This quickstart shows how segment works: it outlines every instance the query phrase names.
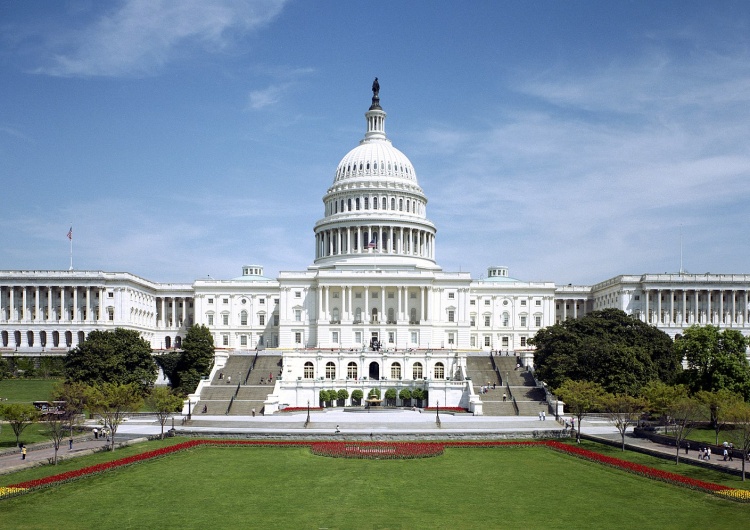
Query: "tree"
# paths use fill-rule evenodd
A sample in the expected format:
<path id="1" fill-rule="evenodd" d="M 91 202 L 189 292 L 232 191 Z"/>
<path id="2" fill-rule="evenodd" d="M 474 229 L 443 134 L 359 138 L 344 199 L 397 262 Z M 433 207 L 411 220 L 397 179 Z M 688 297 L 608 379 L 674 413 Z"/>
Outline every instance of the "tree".
<path id="1" fill-rule="evenodd" d="M 631 424 L 636 423 L 646 409 L 646 401 L 642 398 L 636 397 L 625 394 L 606 394 L 601 398 L 601 403 L 606 415 L 611 423 L 617 428 L 620 434 L 622 443 L 622 451 L 625 451 L 625 436 L 627 428 Z"/>
<path id="2" fill-rule="evenodd" d="M 177 369 L 179 381 L 179 389 L 186 394 L 194 391 L 201 377 L 208 376 L 213 366 L 215 354 L 213 336 L 208 327 L 201 325 L 193 325 L 188 329 L 182 344 L 182 351 Z"/>
<path id="3" fill-rule="evenodd" d="M 604 391 L 601 385 L 597 383 L 588 381 L 576 381 L 568 379 L 555 392 L 564 402 L 570 413 L 576 417 L 578 421 L 578 428 L 576 431 L 576 440 L 580 444 L 581 423 L 583 416 L 592 411 L 599 406 L 604 395 Z"/>
<path id="4" fill-rule="evenodd" d="M 407 388 L 403 388 L 399 393 L 399 397 L 402 401 L 402 403 L 407 403 L 411 400 L 412 396 L 412 392 Z"/>
<path id="5" fill-rule="evenodd" d="M 727 413 L 738 401 L 742 401 L 742 397 L 734 393 L 727 389 L 721 389 L 711 392 L 702 390 L 694 395 L 708 410 L 710 417 L 710 421 L 715 433 L 715 444 L 719 445 L 719 432 L 726 426 L 728 421 L 728 417 Z"/>
<path id="6" fill-rule="evenodd" d="M 540 330 L 530 341 L 536 348 L 534 361 L 537 378 L 544 381 L 552 388 L 561 387 L 566 379 L 599 383 L 608 392 L 638 395 L 643 385 L 652 379 L 672 383 L 681 370 L 681 356 L 674 351 L 671 338 L 667 334 L 615 308 L 592 312 L 581 318 L 568 320 Z"/>
<path id="7" fill-rule="evenodd" d="M 88 405 L 93 413 L 99 414 L 103 418 L 105 428 L 110 431 L 111 436 L 110 443 L 110 450 L 114 450 L 116 433 L 119 426 L 122 422 L 126 413 L 138 409 L 143 403 L 141 388 L 135 383 L 126 384 L 114 383 L 102 383 L 88 388 L 86 395 Z"/>
<path id="8" fill-rule="evenodd" d="M 66 381 L 96 385 L 104 383 L 113 383 L 123 385 L 134 384 L 138 386 L 142 394 L 146 393 L 156 379 L 158 370 L 153 359 L 150 344 L 143 339 L 137 331 L 118 328 L 112 331 L 93 330 L 80 345 L 69 351 L 65 358 Z"/>
<path id="9" fill-rule="evenodd" d="M 422 402 L 425 398 L 425 394 L 423 390 L 423 389 L 417 387 L 412 390 L 411 393 L 412 398 L 417 400 L 417 406 L 421 408 L 422 406 Z"/>
<path id="10" fill-rule="evenodd" d="M 679 464 L 680 446 L 694 428 L 697 422 L 701 420 L 705 415 L 705 407 L 696 399 L 684 396 L 675 400 L 668 408 L 668 412 L 674 426 L 674 430 L 676 457 L 676 464 Z"/>
<path id="11" fill-rule="evenodd" d="M 739 331 L 731 329 L 720 331 L 717 327 L 709 325 L 701 327 L 696 325 L 687 329 L 675 340 L 674 349 L 677 355 L 686 360 L 687 366 L 682 378 L 693 394 L 703 390 L 710 392 L 725 389 L 742 396 L 746 399 L 750 399 L 750 365 L 746 356 L 747 340 Z"/>
<path id="12" fill-rule="evenodd" d="M 183 403 L 182 398 L 174 394 L 172 390 L 163 386 L 154 386 L 146 400 L 149 407 L 155 412 L 161 427 L 160 439 L 164 439 L 164 426 L 169 417 L 180 410 Z"/>
<path id="13" fill-rule="evenodd" d="M 349 392 L 345 389 L 340 389 L 337 393 L 337 398 L 340 403 L 344 406 L 346 401 L 349 397 Z"/>
<path id="14" fill-rule="evenodd" d="M 385 393 L 385 397 L 386 401 L 389 406 L 395 406 L 396 402 L 397 393 L 395 388 L 388 388 Z"/>
<path id="15" fill-rule="evenodd" d="M 360 389 L 354 389 L 351 394 L 353 405 L 356 400 L 357 404 L 361 405 L 361 400 L 363 399 L 364 395 L 363 391 Z"/>
<path id="16" fill-rule="evenodd" d="M 27 427 L 39 419 L 39 413 L 33 405 L 22 403 L 12 403 L 4 405 L 0 408 L 0 413 L 11 427 L 16 437 L 16 444 L 18 447 L 20 435 Z"/>
<path id="17" fill-rule="evenodd" d="M 727 411 L 727 419 L 732 423 L 734 428 L 728 432 L 730 439 L 736 447 L 742 451 L 742 481 L 746 480 L 745 466 L 750 450 L 750 404 L 743 401 L 736 401 Z"/>
<path id="18" fill-rule="evenodd" d="M 46 414 L 43 420 L 45 426 L 44 433 L 52 440 L 54 451 L 53 463 L 57 466 L 58 460 L 58 452 L 64 438 L 69 429 L 69 412 L 65 411 L 59 414 Z M 70 431 L 70 435 L 72 438 L 72 431 Z"/>

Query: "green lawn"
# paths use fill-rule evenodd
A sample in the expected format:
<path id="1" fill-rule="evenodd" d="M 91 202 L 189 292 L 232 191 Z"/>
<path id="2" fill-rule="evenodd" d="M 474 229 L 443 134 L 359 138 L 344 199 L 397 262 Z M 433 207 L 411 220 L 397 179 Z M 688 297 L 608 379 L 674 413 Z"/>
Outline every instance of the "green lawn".
<path id="1" fill-rule="evenodd" d="M 30 403 L 37 401 L 49 400 L 52 392 L 53 386 L 61 379 L 5 379 L 0 381 L 0 399 L 4 403 Z"/>
<path id="2" fill-rule="evenodd" d="M 312 456 L 307 448 L 201 447 L 149 462 L 0 502 L 3 528 L 96 528 L 105 520 L 116 521 L 118 528 L 571 528 L 742 528 L 750 516 L 750 506 L 640 477 L 541 448 L 447 449 L 444 456 L 420 460 L 388 461 L 349 460 Z M 17 473 L 12 479 L 0 477 L 5 485 L 28 478 Z M 151 442 L 139 450 L 153 449 Z M 95 455 L 91 458 L 106 458 L 112 455 Z"/>

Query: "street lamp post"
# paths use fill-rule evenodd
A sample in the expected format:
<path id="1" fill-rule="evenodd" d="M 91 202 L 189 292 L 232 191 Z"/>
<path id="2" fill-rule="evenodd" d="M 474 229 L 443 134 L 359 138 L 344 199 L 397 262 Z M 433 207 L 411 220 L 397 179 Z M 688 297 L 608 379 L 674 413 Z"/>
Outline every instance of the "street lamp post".
<path id="1" fill-rule="evenodd" d="M 310 422 L 310 402 L 308 399 L 307 404 L 307 416 L 306 421 L 304 427 L 307 427 Z"/>
<path id="2" fill-rule="evenodd" d="M 440 400 L 436 401 L 436 423 L 439 428 L 441 426 L 441 422 L 439 416 L 439 401 Z"/>
<path id="3" fill-rule="evenodd" d="M 189 398 L 188 403 L 188 421 L 192 420 L 191 419 L 191 401 Z"/>

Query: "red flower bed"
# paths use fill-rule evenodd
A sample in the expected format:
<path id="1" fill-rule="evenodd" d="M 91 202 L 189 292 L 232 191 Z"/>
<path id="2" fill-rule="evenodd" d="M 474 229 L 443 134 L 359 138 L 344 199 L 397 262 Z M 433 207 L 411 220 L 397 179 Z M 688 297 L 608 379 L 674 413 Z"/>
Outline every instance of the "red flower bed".
<path id="1" fill-rule="evenodd" d="M 364 459 L 410 459 L 432 457 L 442 455 L 444 451 L 444 444 L 436 443 L 408 442 L 317 442 L 311 444 L 310 449 L 314 455 L 341 458 Z"/>
<path id="2" fill-rule="evenodd" d="M 285 408 L 280 410 L 280 412 L 297 412 L 310 410 L 311 412 L 314 411 L 321 411 L 324 409 L 321 407 L 310 407 L 309 409 L 306 407 L 287 407 Z"/>
<path id="3" fill-rule="evenodd" d="M 436 411 L 438 410 L 442 412 L 450 412 L 467 413 L 468 409 L 463 408 L 459 407 L 438 407 L 427 407 L 423 409 L 426 411 Z"/>

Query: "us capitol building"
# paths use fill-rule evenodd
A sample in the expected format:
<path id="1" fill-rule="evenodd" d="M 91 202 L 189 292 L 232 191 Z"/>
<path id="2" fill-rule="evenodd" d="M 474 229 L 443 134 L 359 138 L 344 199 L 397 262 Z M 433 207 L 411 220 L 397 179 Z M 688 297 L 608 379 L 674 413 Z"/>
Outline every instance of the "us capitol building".
<path id="1" fill-rule="evenodd" d="M 443 271 L 436 261 L 436 228 L 427 215 L 427 200 L 410 159 L 392 145 L 385 132 L 386 113 L 381 107 L 376 79 L 364 137 L 337 165 L 332 184 L 323 196 L 324 214 L 314 227 L 315 259 L 306 271 L 281 272 L 276 279 L 265 277 L 262 265 L 243 265 L 241 276 L 226 280 L 203 279 L 190 283 L 156 283 L 129 273 L 49 270 L 0 271 L 0 352 L 4 355 L 62 354 L 79 343 L 93 330 L 120 327 L 136 330 L 149 342 L 156 353 L 179 347 L 189 325 L 204 324 L 213 332 L 219 367 L 229 354 L 246 354 L 260 350 L 283 356 L 283 371 L 273 391 L 281 404 L 301 405 L 318 394 L 314 384 L 300 395 L 298 381 L 339 381 L 342 388 L 347 381 L 392 379 L 430 382 L 432 392 L 438 390 L 446 406 L 460 403 L 462 371 L 468 354 L 501 350 L 519 356 L 527 364 L 533 361 L 533 349 L 526 343 L 541 328 L 600 309 L 617 308 L 674 336 L 692 324 L 711 324 L 750 335 L 750 274 L 659 274 L 621 275 L 590 286 L 521 281 L 510 276 L 507 267 L 490 266 L 485 279 L 473 279 L 469 273 Z"/>

